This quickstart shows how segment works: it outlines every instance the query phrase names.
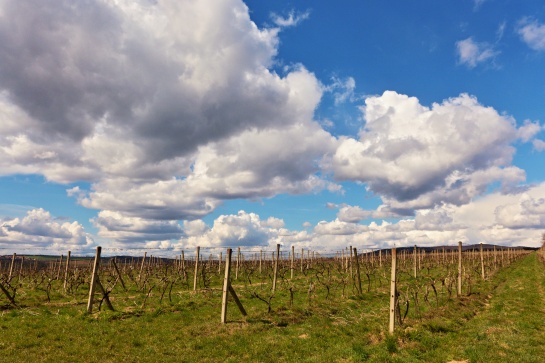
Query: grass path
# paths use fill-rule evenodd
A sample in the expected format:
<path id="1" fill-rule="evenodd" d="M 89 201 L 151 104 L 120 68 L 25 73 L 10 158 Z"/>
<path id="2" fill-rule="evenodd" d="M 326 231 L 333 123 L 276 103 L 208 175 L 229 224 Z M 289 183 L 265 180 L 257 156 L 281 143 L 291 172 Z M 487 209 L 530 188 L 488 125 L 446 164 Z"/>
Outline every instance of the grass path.
<path id="1" fill-rule="evenodd" d="M 443 334 L 435 349 L 431 349 L 422 356 L 422 361 L 435 362 L 459 361 L 464 362 L 545 362 L 545 266 L 535 253 L 517 263 L 506 271 L 501 272 L 497 280 L 498 285 L 482 311 L 456 331 Z"/>

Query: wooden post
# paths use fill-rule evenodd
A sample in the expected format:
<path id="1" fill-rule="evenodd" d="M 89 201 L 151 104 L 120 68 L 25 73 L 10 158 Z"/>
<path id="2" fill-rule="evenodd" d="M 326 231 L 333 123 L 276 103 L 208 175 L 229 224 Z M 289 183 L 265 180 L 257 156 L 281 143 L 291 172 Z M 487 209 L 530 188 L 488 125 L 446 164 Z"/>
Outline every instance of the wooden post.
<path id="1" fill-rule="evenodd" d="M 259 272 L 261 275 L 262 271 L 262 265 L 263 255 L 263 251 L 261 250 L 260 249 L 259 265 Z"/>
<path id="2" fill-rule="evenodd" d="M 222 257 L 222 252 L 220 251 L 219 255 L 218 270 L 218 274 L 221 274 L 221 266 L 223 258 L 222 259 L 223 255 Z"/>
<path id="3" fill-rule="evenodd" d="M 221 323 L 226 323 L 227 311 L 228 298 L 228 294 L 230 283 L 230 275 L 231 263 L 232 249 L 228 248 L 225 261 L 225 272 L 223 288 L 222 302 L 221 319 Z"/>
<path id="4" fill-rule="evenodd" d="M 71 251 L 68 251 L 65 268 L 64 279 L 63 289 L 66 290 L 68 275 L 69 266 L 71 254 Z"/>
<path id="5" fill-rule="evenodd" d="M 360 268 L 358 259 L 357 250 L 355 246 L 353 249 L 353 256 L 356 268 L 356 281 L 357 285 L 356 286 L 358 291 L 360 295 L 362 294 L 362 290 L 360 272 Z"/>
<path id="6" fill-rule="evenodd" d="M 100 261 L 101 250 L 101 246 L 97 246 L 96 251 L 91 280 L 88 300 L 87 311 L 89 314 L 92 313 L 93 301 L 95 290 L 96 280 L 97 282 L 98 276 L 98 272 Z"/>
<path id="7" fill-rule="evenodd" d="M 200 255 L 200 246 L 197 246 L 196 249 L 195 267 L 194 276 L 194 287 L 193 291 L 196 291 L 197 287 L 198 277 L 198 266 Z"/>
<path id="8" fill-rule="evenodd" d="M 274 274 L 273 279 L 272 292 L 274 293 L 276 289 L 277 277 L 278 271 L 278 267 L 280 248 L 280 244 L 277 244 L 276 249 L 276 257 L 274 263 Z"/>
<path id="9" fill-rule="evenodd" d="M 141 263 L 140 271 L 138 280 L 139 284 L 141 282 L 143 270 L 147 254 L 147 252 L 144 252 L 144 256 Z"/>
<path id="10" fill-rule="evenodd" d="M 485 270 L 484 261 L 483 248 L 483 244 L 481 241 L 480 246 L 480 251 L 481 269 L 482 278 L 484 281 L 485 277 Z"/>
<path id="11" fill-rule="evenodd" d="M 235 275 L 235 280 L 238 280 L 238 276 L 240 261 L 241 254 L 240 249 L 240 247 L 238 247 L 237 252 L 236 266 Z"/>
<path id="12" fill-rule="evenodd" d="M 112 261 L 112 263 L 117 274 L 124 290 L 126 291 L 127 290 L 123 279 L 121 274 L 119 270 L 116 262 L 116 258 L 113 258 Z"/>
<path id="13" fill-rule="evenodd" d="M 303 273 L 304 267 L 304 248 L 302 248 L 301 251 L 301 255 L 300 259 L 301 265 L 300 264 L 301 273 Z"/>
<path id="14" fill-rule="evenodd" d="M 294 264 L 295 256 L 294 258 L 295 253 L 294 252 L 294 247 L 292 244 L 291 251 L 291 279 L 295 278 L 294 277 Z"/>
<path id="15" fill-rule="evenodd" d="M 417 245 L 414 245 L 413 256 L 414 264 L 413 269 L 414 267 L 414 278 L 417 278 Z"/>
<path id="16" fill-rule="evenodd" d="M 393 335 L 395 328 L 395 322 L 397 291 L 396 285 L 397 283 L 396 279 L 397 277 L 397 258 L 396 249 L 395 246 L 392 250 L 392 266 L 391 273 L 390 300 L 389 323 L 389 333 Z"/>
<path id="17" fill-rule="evenodd" d="M 12 259 L 9 272 L 8 282 L 11 281 L 13 273 L 14 265 L 15 265 L 16 253 L 13 253 Z"/>
<path id="18" fill-rule="evenodd" d="M 457 290 L 458 296 L 461 296 L 462 292 L 462 243 L 460 240 L 458 243 L 458 273 Z"/>
<path id="19" fill-rule="evenodd" d="M 59 280 L 60 276 L 60 273 L 62 265 L 63 257 L 65 257 L 61 254 L 59 262 L 59 266 L 58 267 L 56 276 L 55 280 Z"/>
<path id="20" fill-rule="evenodd" d="M 230 293 L 242 314 L 244 316 L 248 315 L 247 314 L 235 291 L 232 286 L 230 282 L 230 274 L 231 262 L 232 250 L 228 248 L 226 259 L 225 273 L 223 289 L 222 301 L 221 322 L 226 324 L 228 296 L 228 293 Z"/>

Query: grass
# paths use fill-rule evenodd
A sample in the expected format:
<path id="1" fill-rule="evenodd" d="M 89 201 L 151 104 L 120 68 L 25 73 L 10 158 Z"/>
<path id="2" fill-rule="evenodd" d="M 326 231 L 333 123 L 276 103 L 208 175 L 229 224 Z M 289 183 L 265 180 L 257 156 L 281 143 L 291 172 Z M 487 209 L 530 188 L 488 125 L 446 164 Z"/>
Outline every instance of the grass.
<path id="1" fill-rule="evenodd" d="M 229 305 L 228 324 L 220 324 L 221 290 L 209 289 L 198 292 L 176 289 L 171 302 L 166 297 L 160 304 L 157 291 L 153 291 L 146 304 L 146 309 L 141 309 L 143 296 L 134 296 L 134 291 L 124 294 L 116 288 L 111 296 L 117 311 L 102 310 L 86 315 L 83 296 L 64 300 L 56 298 L 44 303 L 44 292 L 38 291 L 34 297 L 30 291 L 20 298 L 24 303 L 20 309 L 5 308 L 0 311 L 0 362 L 29 361 L 56 362 L 82 361 L 87 362 L 319 362 L 431 362 L 465 361 L 470 362 L 541 362 L 545 356 L 545 267 L 534 252 L 497 273 L 490 281 L 475 282 L 470 296 L 448 299 L 444 295 L 438 308 L 430 296 L 431 303 L 421 302 L 419 314 L 411 311 L 404 323 L 393 336 L 387 335 L 388 309 L 388 292 L 386 288 L 377 288 L 360 296 L 352 295 L 341 298 L 339 290 L 333 290 L 328 299 L 323 288 L 310 297 L 301 286 L 309 286 L 306 279 L 295 290 L 293 305 L 289 303 L 289 291 L 283 283 L 272 300 L 272 312 L 267 314 L 267 305 L 251 294 L 256 291 L 264 296 L 269 292 L 267 285 L 234 285 L 248 313 L 247 317 L 241 316 L 232 300 Z"/>

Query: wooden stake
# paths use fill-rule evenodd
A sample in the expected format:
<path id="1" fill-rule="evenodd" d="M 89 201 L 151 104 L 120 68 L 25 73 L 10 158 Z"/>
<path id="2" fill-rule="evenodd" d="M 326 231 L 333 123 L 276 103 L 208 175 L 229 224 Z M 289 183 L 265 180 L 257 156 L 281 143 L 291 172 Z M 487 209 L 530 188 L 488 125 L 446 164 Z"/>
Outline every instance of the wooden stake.
<path id="1" fill-rule="evenodd" d="M 112 263 L 117 274 L 119 278 L 123 288 L 125 291 L 127 290 L 123 279 L 121 274 L 119 270 L 116 262 L 116 258 L 114 258 L 113 260 L 112 258 Z"/>
<path id="2" fill-rule="evenodd" d="M 458 243 L 458 273 L 457 290 L 458 296 L 461 296 L 462 292 L 462 247 L 462 243 L 460 240 Z"/>
<path id="3" fill-rule="evenodd" d="M 483 244 L 481 241 L 480 246 L 480 251 L 481 269 L 482 278 L 484 281 L 485 277 L 485 272 L 484 261 L 483 248 Z"/>
<path id="4" fill-rule="evenodd" d="M 276 257 L 274 263 L 274 274 L 273 279 L 272 292 L 274 293 L 276 289 L 277 277 L 278 271 L 278 267 L 280 248 L 280 244 L 277 244 L 276 253 Z"/>
<path id="5" fill-rule="evenodd" d="M 14 265 L 15 265 L 16 253 L 13 253 L 12 259 L 9 272 L 8 282 L 11 281 L 13 273 Z"/>
<path id="6" fill-rule="evenodd" d="M 194 286 L 193 291 L 196 291 L 197 287 L 198 277 L 198 267 L 200 255 L 200 246 L 197 246 L 196 249 L 195 267 L 194 276 Z"/>
<path id="7" fill-rule="evenodd" d="M 291 249 L 291 268 L 290 266 L 291 272 L 291 279 L 295 278 L 294 277 L 294 247 L 292 244 Z"/>
<path id="8" fill-rule="evenodd" d="M 362 290 L 360 272 L 360 268 L 358 259 L 357 250 L 355 246 L 353 249 L 353 256 L 356 268 L 356 286 L 358 291 L 360 295 L 362 294 Z"/>
<path id="9" fill-rule="evenodd" d="M 414 278 L 417 278 L 417 245 L 414 245 L 413 256 L 414 264 L 413 269 L 414 267 Z"/>
<path id="10" fill-rule="evenodd" d="M 228 298 L 228 294 L 230 283 L 230 275 L 231 263 L 232 249 L 228 248 L 225 261 L 225 272 L 223 288 L 222 302 L 221 319 L 221 323 L 226 323 L 227 312 Z"/>
<path id="11" fill-rule="evenodd" d="M 397 256 L 396 249 L 395 246 L 392 250 L 392 262 L 391 260 L 392 265 L 391 272 L 390 300 L 389 323 L 389 333 L 393 335 L 395 328 L 396 301 L 397 295 L 397 286 L 396 288 L 397 280 L 396 282 L 397 274 Z"/>
<path id="12" fill-rule="evenodd" d="M 70 264 L 71 251 L 68 251 L 67 258 L 65 266 L 64 280 L 63 289 L 66 290 L 67 282 L 68 278 L 69 262 Z"/>
<path id="13" fill-rule="evenodd" d="M 95 285 L 98 278 L 98 272 L 100 261 L 101 250 L 101 246 L 97 246 L 96 251 L 95 259 L 94 261 L 92 274 L 90 286 L 88 302 L 87 308 L 87 312 L 90 314 L 92 313 L 93 301 L 95 290 Z"/>

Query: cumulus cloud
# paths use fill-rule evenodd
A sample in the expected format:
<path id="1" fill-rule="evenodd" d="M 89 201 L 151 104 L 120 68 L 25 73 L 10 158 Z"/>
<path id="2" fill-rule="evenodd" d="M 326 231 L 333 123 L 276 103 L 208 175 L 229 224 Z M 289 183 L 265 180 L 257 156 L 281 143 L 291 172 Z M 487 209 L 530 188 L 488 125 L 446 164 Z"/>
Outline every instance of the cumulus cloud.
<path id="1" fill-rule="evenodd" d="M 276 26 L 260 29 L 250 20 L 248 7 L 240 0 L 187 2 L 169 0 L 158 2 L 96 0 L 74 4 L 55 1 L 31 1 L 17 2 L 0 0 L 0 175 L 23 174 L 42 174 L 50 181 L 64 183 L 87 181 L 92 183 L 90 190 L 67 190 L 82 206 L 103 211 L 95 220 L 101 235 L 126 240 L 138 236 L 153 238 L 157 223 L 198 219 L 211 212 L 226 199 L 268 197 L 281 193 L 304 193 L 320 189 L 339 190 L 339 186 L 317 176 L 323 156 L 334 151 L 337 141 L 313 120 L 314 111 L 320 101 L 324 88 L 313 74 L 300 65 L 286 67 L 281 75 L 272 70 L 279 42 L 278 34 L 281 28 L 295 25 L 309 16 L 308 12 L 274 17 Z M 143 226 L 129 232 L 113 220 Z"/>
<path id="2" fill-rule="evenodd" d="M 358 206 L 342 205 L 339 210 L 337 217 L 340 221 L 351 223 L 355 223 L 371 218 L 378 219 L 391 218 L 395 218 L 400 216 L 390 211 L 387 207 L 383 205 L 375 210 L 365 210 Z"/>
<path id="3" fill-rule="evenodd" d="M 83 226 L 77 222 L 72 222 L 52 217 L 48 211 L 40 208 L 28 211 L 24 217 L 11 219 L 7 218 L 0 222 L 0 246 L 13 248 L 13 244 L 21 248 L 43 248 L 64 250 L 69 249 L 87 248 L 93 245 L 94 241 L 89 234 L 85 232 Z"/>
<path id="4" fill-rule="evenodd" d="M 274 226 L 279 221 L 266 221 L 262 221 L 257 214 L 241 211 L 236 215 L 223 215 L 218 217 L 214 222 L 212 227 L 206 229 L 199 235 L 193 234 L 186 239 L 182 240 L 183 245 L 190 247 L 196 246 L 213 247 L 261 246 L 269 246 L 269 241 L 273 236 L 271 233 L 276 230 Z M 192 228 L 193 227 L 190 223 L 187 227 Z M 273 227 L 269 225 L 273 222 Z"/>
<path id="5" fill-rule="evenodd" d="M 531 48 L 537 51 L 541 51 L 545 50 L 545 24 L 540 24 L 537 20 L 533 20 L 529 18 L 524 18 L 518 23 L 517 31 L 523 42 L 527 44 Z"/>
<path id="6" fill-rule="evenodd" d="M 363 110 L 366 122 L 358 140 L 344 137 L 327 167 L 332 169 L 336 178 L 342 180 L 352 180 L 367 183 L 369 190 L 381 196 L 392 212 L 412 214 L 411 210 L 431 208 L 444 202 L 459 204 L 467 203 L 475 196 L 483 192 L 489 184 L 499 180 L 505 191 L 525 179 L 524 171 L 509 165 L 515 149 L 510 144 L 516 139 L 517 131 L 514 120 L 478 103 L 477 99 L 465 94 L 444 101 L 440 104 L 434 103 L 431 108 L 421 105 L 418 99 L 387 90 L 383 95 L 366 98 Z"/>
<path id="7" fill-rule="evenodd" d="M 183 235 L 183 228 L 175 221 L 153 220 L 148 220 L 137 217 L 128 217 L 118 212 L 106 211 L 100 211 L 97 217 L 93 219 L 93 223 L 98 229 L 98 234 L 100 237 L 114 241 L 118 244 L 129 244 L 134 247 L 137 243 L 144 243 L 162 241 L 168 242 L 174 239 L 180 239 Z"/>
<path id="8" fill-rule="evenodd" d="M 495 50 L 493 46 L 487 43 L 479 43 L 474 41 L 470 36 L 469 38 L 456 42 L 456 47 L 458 58 L 459 63 L 465 65 L 470 68 L 474 68 L 478 65 L 487 62 L 493 61 L 500 52 Z"/>

